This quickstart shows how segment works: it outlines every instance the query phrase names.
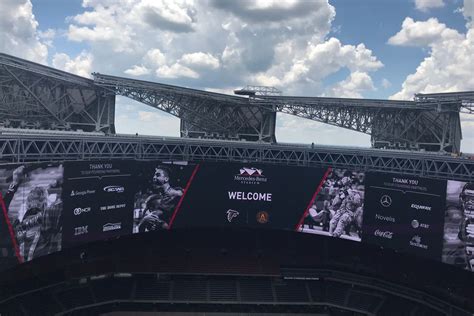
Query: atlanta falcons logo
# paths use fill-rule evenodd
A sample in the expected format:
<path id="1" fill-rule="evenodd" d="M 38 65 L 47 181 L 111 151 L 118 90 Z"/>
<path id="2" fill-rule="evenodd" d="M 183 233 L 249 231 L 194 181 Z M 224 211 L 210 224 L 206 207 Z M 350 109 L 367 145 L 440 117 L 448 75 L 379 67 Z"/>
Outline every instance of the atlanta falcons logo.
<path id="1" fill-rule="evenodd" d="M 230 209 L 228 210 L 227 211 L 227 218 L 228 222 L 233 222 L 231 221 L 235 218 L 239 215 L 239 212 L 235 210 Z"/>

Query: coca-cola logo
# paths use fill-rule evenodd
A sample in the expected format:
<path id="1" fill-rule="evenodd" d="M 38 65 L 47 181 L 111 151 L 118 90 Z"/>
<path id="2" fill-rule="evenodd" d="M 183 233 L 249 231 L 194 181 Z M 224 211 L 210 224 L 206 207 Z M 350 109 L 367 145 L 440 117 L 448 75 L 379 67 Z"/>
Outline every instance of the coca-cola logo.
<path id="1" fill-rule="evenodd" d="M 377 229 L 374 233 L 375 236 L 388 239 L 392 239 L 393 235 L 393 232 L 389 231 L 381 231 Z"/>

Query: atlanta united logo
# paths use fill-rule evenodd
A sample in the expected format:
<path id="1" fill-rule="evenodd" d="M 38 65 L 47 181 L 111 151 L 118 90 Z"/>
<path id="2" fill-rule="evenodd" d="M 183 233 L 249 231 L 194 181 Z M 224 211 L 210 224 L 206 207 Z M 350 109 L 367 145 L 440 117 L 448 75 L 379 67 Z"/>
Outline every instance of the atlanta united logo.
<path id="1" fill-rule="evenodd" d="M 256 219 L 258 223 L 262 224 L 266 224 L 269 220 L 269 215 L 268 213 L 264 211 L 261 211 L 256 214 Z"/>

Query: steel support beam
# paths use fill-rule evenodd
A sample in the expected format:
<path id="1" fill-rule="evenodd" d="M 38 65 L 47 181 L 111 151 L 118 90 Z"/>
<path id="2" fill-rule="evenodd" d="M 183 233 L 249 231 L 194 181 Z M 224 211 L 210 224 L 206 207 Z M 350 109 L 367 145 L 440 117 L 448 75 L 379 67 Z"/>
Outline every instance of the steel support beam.
<path id="1" fill-rule="evenodd" d="M 267 109 L 257 106 L 251 106 L 246 98 L 232 96 L 168 85 L 144 81 L 111 76 L 94 73 L 94 79 L 96 84 L 109 90 L 118 95 L 124 96 L 166 112 L 181 119 L 181 136 L 195 138 L 232 139 L 243 139 L 253 141 L 275 142 L 275 131 L 276 113 Z"/>
<path id="2" fill-rule="evenodd" d="M 276 164 L 313 167 L 330 166 L 365 171 L 376 171 L 415 175 L 434 178 L 473 181 L 474 177 L 474 160 L 439 154 L 343 147 L 281 145 L 246 142 L 228 141 L 224 142 L 174 138 L 121 136 L 91 136 L 58 134 L 56 135 L 0 135 L 0 161 L 7 162 L 47 161 L 111 159 L 167 160 L 257 162 Z"/>
<path id="3" fill-rule="evenodd" d="M 41 65 L 11 57 L 0 53 L 0 127 L 63 130 L 80 130 L 88 132 L 95 132 L 114 133 L 115 95 L 99 87 L 95 86 L 92 80 L 87 79 Z"/>

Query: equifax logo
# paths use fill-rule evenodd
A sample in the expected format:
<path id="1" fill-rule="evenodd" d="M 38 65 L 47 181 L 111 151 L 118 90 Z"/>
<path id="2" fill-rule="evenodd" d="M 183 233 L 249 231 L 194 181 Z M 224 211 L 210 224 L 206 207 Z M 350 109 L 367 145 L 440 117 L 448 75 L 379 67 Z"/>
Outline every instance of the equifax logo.
<path id="1" fill-rule="evenodd" d="M 122 193 L 124 192 L 124 188 L 123 186 L 111 185 L 112 186 L 107 186 L 103 188 L 104 191 L 110 193 Z"/>

